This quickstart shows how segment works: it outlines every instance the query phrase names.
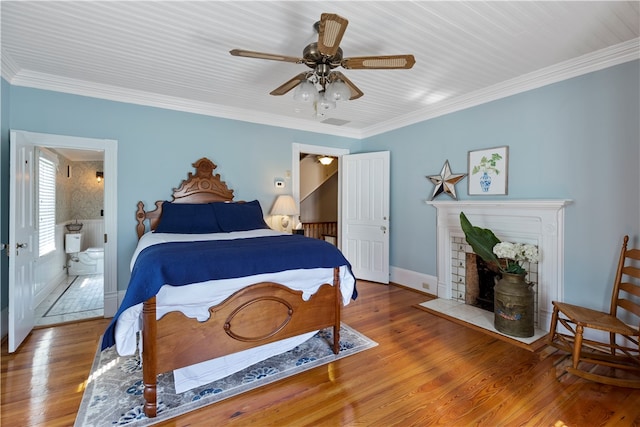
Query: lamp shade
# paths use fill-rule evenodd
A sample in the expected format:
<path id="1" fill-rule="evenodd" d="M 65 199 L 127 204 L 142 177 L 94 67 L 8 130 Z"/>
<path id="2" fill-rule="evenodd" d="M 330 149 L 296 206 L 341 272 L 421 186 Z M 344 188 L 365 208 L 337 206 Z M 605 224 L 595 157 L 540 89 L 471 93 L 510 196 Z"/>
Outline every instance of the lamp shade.
<path id="1" fill-rule="evenodd" d="M 294 200 L 291 195 L 279 195 L 276 200 L 272 208 L 271 213 L 273 215 L 297 215 L 298 213 L 296 205 Z"/>

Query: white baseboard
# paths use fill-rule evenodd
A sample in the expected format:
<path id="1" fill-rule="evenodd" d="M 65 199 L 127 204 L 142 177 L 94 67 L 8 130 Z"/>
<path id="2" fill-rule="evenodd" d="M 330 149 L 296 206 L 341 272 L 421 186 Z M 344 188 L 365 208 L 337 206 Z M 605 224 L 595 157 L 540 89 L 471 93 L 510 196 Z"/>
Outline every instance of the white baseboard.
<path id="1" fill-rule="evenodd" d="M 105 293 L 104 298 L 104 317 L 113 317 L 117 311 L 126 291 L 120 291 L 114 292 Z"/>
<path id="2" fill-rule="evenodd" d="M 426 293 L 436 295 L 437 291 L 437 277 L 413 271 L 391 266 L 390 269 L 390 278 L 391 282 Z"/>

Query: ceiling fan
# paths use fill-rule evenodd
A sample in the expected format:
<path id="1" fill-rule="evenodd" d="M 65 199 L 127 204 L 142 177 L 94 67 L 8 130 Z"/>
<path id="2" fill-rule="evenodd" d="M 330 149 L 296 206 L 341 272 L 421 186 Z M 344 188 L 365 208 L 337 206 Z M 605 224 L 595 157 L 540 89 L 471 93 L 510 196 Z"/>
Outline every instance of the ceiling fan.
<path id="1" fill-rule="evenodd" d="M 230 50 L 230 55 L 237 56 L 304 64 L 312 70 L 300 73 L 274 90 L 269 94 L 277 96 L 283 95 L 297 87 L 293 98 L 302 101 L 317 101 L 325 109 L 332 108 L 331 103 L 335 106 L 335 101 L 348 99 L 353 100 L 362 96 L 363 92 L 342 73 L 333 69 L 341 66 L 346 69 L 411 69 L 415 62 L 414 55 L 363 56 L 359 57 L 343 57 L 343 51 L 339 46 L 348 24 L 348 20 L 336 14 L 322 13 L 319 21 L 314 24 L 314 28 L 318 34 L 318 41 L 311 43 L 304 48 L 302 57 L 296 57 L 237 49 Z"/>

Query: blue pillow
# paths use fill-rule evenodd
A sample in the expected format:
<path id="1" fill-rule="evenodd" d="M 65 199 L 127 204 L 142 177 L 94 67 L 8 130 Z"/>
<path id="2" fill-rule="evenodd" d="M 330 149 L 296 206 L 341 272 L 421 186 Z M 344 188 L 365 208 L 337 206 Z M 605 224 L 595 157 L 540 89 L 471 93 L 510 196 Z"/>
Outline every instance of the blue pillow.
<path id="1" fill-rule="evenodd" d="M 223 202 L 213 203 L 216 218 L 219 226 L 223 232 L 243 231 L 269 228 L 264 219 L 262 210 L 258 200 L 244 203 L 225 203 Z"/>
<path id="2" fill-rule="evenodd" d="M 164 202 L 162 206 L 162 212 L 159 223 L 156 228 L 155 232 L 160 233 L 180 233 L 187 234 L 216 233 L 222 231 L 218 224 L 212 204 L 193 204 Z"/>

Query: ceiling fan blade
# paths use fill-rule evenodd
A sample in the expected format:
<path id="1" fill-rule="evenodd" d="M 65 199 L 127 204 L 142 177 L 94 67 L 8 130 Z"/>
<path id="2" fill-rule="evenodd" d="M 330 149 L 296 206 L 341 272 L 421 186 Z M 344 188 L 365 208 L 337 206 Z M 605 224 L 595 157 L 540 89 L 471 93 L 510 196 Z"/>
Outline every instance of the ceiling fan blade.
<path id="1" fill-rule="evenodd" d="M 323 13 L 319 22 L 318 31 L 318 50 L 322 55 L 329 56 L 335 55 L 338 50 L 340 43 L 348 24 L 348 20 L 336 14 Z"/>
<path id="2" fill-rule="evenodd" d="M 273 54 L 260 52 L 250 51 L 238 49 L 234 49 L 229 52 L 232 56 L 236 56 L 252 58 L 271 60 L 279 61 L 296 63 L 300 64 L 304 62 L 303 58 L 294 57 L 283 55 Z"/>
<path id="3" fill-rule="evenodd" d="M 294 77 L 277 88 L 270 92 L 270 95 L 278 96 L 283 95 L 293 89 L 306 79 L 306 73 L 301 73 Z"/>
<path id="4" fill-rule="evenodd" d="M 341 63 L 342 67 L 348 69 L 410 69 L 415 63 L 415 59 L 413 55 L 391 55 L 389 56 L 374 56 L 356 57 L 344 58 Z"/>
<path id="5" fill-rule="evenodd" d="M 343 74 L 337 71 L 332 71 L 333 79 L 334 80 L 338 79 L 343 81 L 349 88 L 351 92 L 351 96 L 350 96 L 349 100 L 353 100 L 359 98 L 365 94 Z"/>

